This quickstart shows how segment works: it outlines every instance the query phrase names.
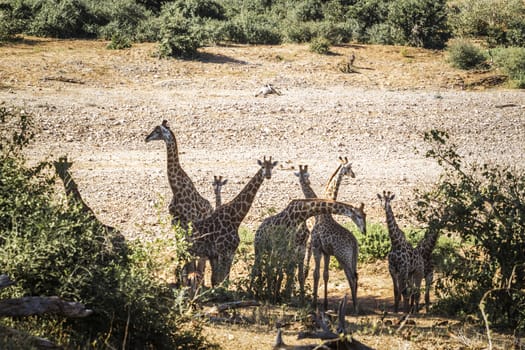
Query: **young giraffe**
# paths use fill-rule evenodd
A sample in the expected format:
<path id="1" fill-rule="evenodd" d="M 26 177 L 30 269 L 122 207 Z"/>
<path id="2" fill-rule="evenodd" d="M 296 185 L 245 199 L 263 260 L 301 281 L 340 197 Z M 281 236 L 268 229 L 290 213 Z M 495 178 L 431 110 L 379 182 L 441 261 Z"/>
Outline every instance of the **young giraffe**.
<path id="1" fill-rule="evenodd" d="M 315 224 L 312 230 L 312 246 L 315 263 L 313 293 L 313 305 L 316 306 L 317 302 L 321 259 L 323 256 L 324 264 L 323 276 L 324 284 L 324 310 L 328 309 L 328 300 L 327 296 L 328 292 L 329 268 L 330 256 L 335 256 L 340 265 L 343 269 L 351 290 L 354 314 L 357 310 L 357 285 L 358 279 L 357 268 L 358 246 L 357 240 L 353 234 L 347 229 L 338 223 L 330 214 L 316 216 L 315 220 Z M 328 181 L 325 191 L 325 198 L 336 200 L 341 182 L 344 176 L 356 177 L 347 158 L 339 157 L 340 164 Z"/>
<path id="2" fill-rule="evenodd" d="M 214 180 L 212 184 L 214 190 L 215 198 L 215 208 L 218 208 L 222 203 L 222 197 L 221 195 L 222 187 L 227 184 L 227 179 L 223 180 L 222 176 L 214 176 Z"/>
<path id="3" fill-rule="evenodd" d="M 167 152 L 167 172 L 169 183 L 173 192 L 173 196 L 169 206 L 169 211 L 173 218 L 173 223 L 180 222 L 181 227 L 187 228 L 189 223 L 202 219 L 210 215 L 213 209 L 209 201 L 202 197 L 195 187 L 193 182 L 181 166 L 178 154 L 177 142 L 174 134 L 169 127 L 167 121 L 163 120 L 162 124 L 155 127 L 153 131 L 146 137 L 146 142 L 161 140 L 165 141 Z"/>
<path id="4" fill-rule="evenodd" d="M 416 247 L 416 249 L 422 257 L 424 264 L 425 295 L 425 308 L 428 313 L 430 306 L 430 289 L 433 282 L 433 277 L 434 265 L 432 257 L 432 251 L 434 250 L 437 240 L 439 236 L 439 230 L 429 228 L 426 232 L 423 238 Z"/>
<path id="5" fill-rule="evenodd" d="M 404 309 L 406 313 L 413 312 L 417 313 L 419 308 L 420 289 L 424 271 L 424 264 L 423 259 L 419 252 L 407 241 L 404 233 L 398 226 L 395 219 L 390 202 L 394 199 L 394 195 L 389 192 L 383 191 L 383 196 L 377 194 L 378 198 L 383 202 L 386 215 L 386 219 L 391 243 L 391 249 L 388 255 L 389 269 L 393 282 L 394 292 L 394 311 L 397 313 L 401 296 L 403 297 Z"/>
<path id="6" fill-rule="evenodd" d="M 96 219 L 96 216 L 92 209 L 88 206 L 82 198 L 77 185 L 73 179 L 69 170 L 73 163 L 68 161 L 66 156 L 60 157 L 58 161 L 53 162 L 54 167 L 57 174 L 60 178 L 62 180 L 67 197 L 69 206 L 78 205 L 81 211 L 91 217 Z"/>
<path id="7" fill-rule="evenodd" d="M 296 199 L 291 201 L 285 209 L 279 213 L 264 220 L 257 230 L 254 238 L 255 260 L 252 272 L 252 283 L 261 277 L 261 257 L 264 249 L 270 248 L 272 236 L 278 234 L 295 240 L 297 227 L 300 224 L 310 217 L 317 215 L 328 214 L 337 214 L 349 216 L 355 223 L 361 231 L 365 232 L 366 222 L 366 217 L 363 210 L 365 204 L 361 204 L 361 208 L 356 208 L 349 204 L 332 200 L 316 199 Z M 286 290 L 291 290 L 287 287 L 293 283 L 295 265 L 301 261 L 294 251 L 296 259 L 296 264 L 288 267 L 286 272 L 288 277 Z M 293 244 L 294 250 L 298 244 Z"/>
<path id="8" fill-rule="evenodd" d="M 92 220 L 98 223 L 107 234 L 110 234 L 112 243 L 116 247 L 123 249 L 125 248 L 125 238 L 120 232 L 113 227 L 100 222 L 93 210 L 86 204 L 81 195 L 77 185 L 72 176 L 69 170 L 73 163 L 68 161 L 66 156 L 60 157 L 58 161 L 54 161 L 53 163 L 56 172 L 62 181 L 67 197 L 69 206 L 78 206 L 83 213 Z"/>
<path id="9" fill-rule="evenodd" d="M 309 269 L 310 254 L 311 248 L 311 240 L 307 242 L 311 236 L 307 221 L 306 221 L 299 224 L 296 231 L 296 237 L 295 241 L 297 245 L 298 267 L 298 277 L 301 288 L 301 292 L 303 290 L 305 281 L 307 277 Z M 298 177 L 301 189 L 306 199 L 317 198 L 317 196 L 311 187 L 308 170 L 308 165 L 299 165 L 299 172 L 293 174 Z M 306 258 L 306 266 L 304 261 L 305 259 L 306 252 L 308 252 L 308 256 Z M 307 247 L 307 243 L 309 243 Z"/>
<path id="10" fill-rule="evenodd" d="M 256 194 L 265 179 L 271 179 L 271 172 L 278 162 L 272 162 L 271 156 L 268 160 L 265 156 L 263 161 L 258 160 L 260 168 L 254 176 L 246 185 L 236 197 L 229 202 L 221 205 L 209 216 L 205 219 L 194 222 L 193 226 L 192 245 L 190 249 L 193 254 L 200 257 L 205 257 L 209 259 L 212 270 L 212 276 L 211 278 L 212 286 L 216 286 L 223 281 L 228 279 L 235 252 L 239 244 L 240 240 L 238 232 L 239 226 L 251 207 Z"/>

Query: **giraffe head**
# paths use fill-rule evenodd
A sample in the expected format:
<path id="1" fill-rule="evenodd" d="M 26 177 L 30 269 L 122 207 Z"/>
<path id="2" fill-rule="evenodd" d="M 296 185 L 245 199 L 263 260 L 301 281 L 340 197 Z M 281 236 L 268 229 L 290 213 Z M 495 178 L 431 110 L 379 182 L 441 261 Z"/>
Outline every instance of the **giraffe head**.
<path id="1" fill-rule="evenodd" d="M 390 201 L 394 199 L 395 195 L 389 191 L 383 191 L 383 195 L 379 194 L 377 194 L 377 196 L 382 203 L 383 203 L 385 207 L 390 203 Z"/>
<path id="2" fill-rule="evenodd" d="M 295 172 L 294 175 L 298 177 L 301 183 L 302 182 L 306 184 L 306 185 L 310 185 L 310 181 L 309 178 L 310 174 L 308 172 L 308 165 L 299 165 L 299 172 Z"/>
<path id="3" fill-rule="evenodd" d="M 258 159 L 258 164 L 262 167 L 263 171 L 263 174 L 266 179 L 271 179 L 271 173 L 272 169 L 279 163 L 276 161 L 272 162 L 272 159 L 270 155 L 269 159 L 266 159 L 266 156 L 264 156 L 263 161 L 259 160 Z"/>
<path id="4" fill-rule="evenodd" d="M 352 165 L 353 164 L 348 161 L 348 157 L 341 157 L 340 155 L 339 159 L 341 164 L 340 167 L 341 167 L 340 170 L 344 176 L 349 176 L 353 178 L 355 178 L 355 174 L 351 167 Z"/>
<path id="5" fill-rule="evenodd" d="M 72 162 L 68 162 L 67 157 L 68 156 L 62 156 L 64 157 L 60 157 L 58 161 L 54 161 L 53 164 L 55 168 L 56 172 L 59 176 L 59 177 L 63 178 L 68 170 L 70 169 L 73 163 Z"/>
<path id="6" fill-rule="evenodd" d="M 172 133 L 168 125 L 168 124 L 167 120 L 163 120 L 162 124 L 155 127 L 153 131 L 147 136 L 145 141 L 148 142 L 158 140 L 168 140 L 172 137 Z"/>
<path id="7" fill-rule="evenodd" d="M 222 186 L 226 185 L 227 183 L 227 179 L 224 179 L 223 181 L 223 177 L 214 175 L 214 180 L 212 183 L 213 188 L 215 193 L 219 192 L 220 194 Z"/>

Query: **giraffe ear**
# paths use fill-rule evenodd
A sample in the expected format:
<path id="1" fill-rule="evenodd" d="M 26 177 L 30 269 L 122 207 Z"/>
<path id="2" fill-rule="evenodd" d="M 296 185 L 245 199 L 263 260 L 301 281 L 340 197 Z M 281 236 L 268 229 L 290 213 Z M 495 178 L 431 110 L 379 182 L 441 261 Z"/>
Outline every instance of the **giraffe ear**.
<path id="1" fill-rule="evenodd" d="M 300 177 L 300 173 L 298 172 L 294 172 L 294 174 L 296 177 Z"/>
<path id="2" fill-rule="evenodd" d="M 257 160 L 258 165 L 262 167 L 263 166 L 263 162 L 261 160 Z"/>
<path id="3" fill-rule="evenodd" d="M 382 198 L 380 194 L 378 192 L 377 196 L 379 200 L 382 200 Z"/>
<path id="4" fill-rule="evenodd" d="M 272 164 L 272 167 L 275 167 L 278 163 L 278 161 L 274 161 Z"/>
<path id="5" fill-rule="evenodd" d="M 222 183 L 222 185 L 228 184 L 227 183 L 227 181 L 229 180 L 225 179 Z"/>

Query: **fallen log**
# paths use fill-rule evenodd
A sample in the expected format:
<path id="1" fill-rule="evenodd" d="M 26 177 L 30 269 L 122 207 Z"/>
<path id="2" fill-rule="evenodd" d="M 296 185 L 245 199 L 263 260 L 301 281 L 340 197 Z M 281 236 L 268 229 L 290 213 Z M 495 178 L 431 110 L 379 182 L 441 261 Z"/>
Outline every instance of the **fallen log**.
<path id="1" fill-rule="evenodd" d="M 26 297 L 11 299 L 0 300 L 0 316 L 7 317 L 24 317 L 49 313 L 61 315 L 72 318 L 82 318 L 91 315 L 93 311 L 85 308 L 83 304 L 76 302 L 69 302 L 61 300 L 59 297 L 53 296 L 51 297 Z"/>

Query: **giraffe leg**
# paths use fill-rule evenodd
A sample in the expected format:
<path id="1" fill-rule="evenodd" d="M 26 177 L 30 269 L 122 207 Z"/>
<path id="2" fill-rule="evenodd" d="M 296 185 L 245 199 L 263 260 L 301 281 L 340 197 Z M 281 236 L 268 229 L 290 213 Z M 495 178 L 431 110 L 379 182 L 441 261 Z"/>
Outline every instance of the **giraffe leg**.
<path id="1" fill-rule="evenodd" d="M 327 254 L 323 254 L 324 259 L 324 264 L 323 268 L 324 268 L 323 272 L 324 290 L 324 310 L 326 311 L 328 307 L 328 288 L 329 272 L 330 256 Z"/>
<path id="2" fill-rule="evenodd" d="M 320 275 L 320 271 L 321 255 L 320 251 L 316 248 L 314 246 L 313 250 L 314 260 L 314 270 L 313 277 L 314 281 L 313 286 L 313 300 L 312 305 L 314 309 L 317 307 L 318 290 Z"/>
<path id="3" fill-rule="evenodd" d="M 357 287 L 358 277 L 357 273 L 348 267 L 343 264 L 341 265 L 344 266 L 344 271 L 349 284 L 352 296 L 353 308 L 354 313 L 357 313 L 358 308 L 357 305 Z"/>
<path id="4" fill-rule="evenodd" d="M 431 272 L 425 276 L 425 306 L 427 314 L 429 312 L 430 304 L 430 291 L 431 285 L 433 281 L 433 273 Z"/>
<path id="5" fill-rule="evenodd" d="M 393 285 L 394 293 L 394 312 L 397 313 L 399 308 L 400 296 L 399 284 L 399 280 L 397 276 L 392 274 Z"/>

